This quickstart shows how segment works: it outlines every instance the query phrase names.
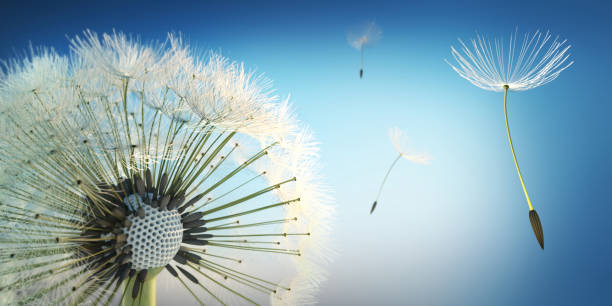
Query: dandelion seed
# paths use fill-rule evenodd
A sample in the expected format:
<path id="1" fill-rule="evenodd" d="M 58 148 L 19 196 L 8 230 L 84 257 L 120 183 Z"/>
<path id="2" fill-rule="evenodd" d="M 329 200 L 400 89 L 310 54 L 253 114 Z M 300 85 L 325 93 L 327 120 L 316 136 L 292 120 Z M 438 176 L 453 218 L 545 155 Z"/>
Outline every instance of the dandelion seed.
<path id="1" fill-rule="evenodd" d="M 385 175 L 381 184 L 375 201 L 374 201 L 369 214 L 372 214 L 376 207 L 379 199 L 382 192 L 383 187 L 391 171 L 400 158 L 402 157 L 415 163 L 424 164 L 428 164 L 431 159 L 429 155 L 425 153 L 414 152 L 408 142 L 408 138 L 405 132 L 396 127 L 389 129 L 389 136 L 394 147 L 399 154 L 394 160 L 391 164 Z"/>
<path id="2" fill-rule="evenodd" d="M 373 21 L 367 23 L 359 29 L 355 31 L 349 32 L 347 38 L 350 45 L 354 48 L 360 51 L 361 56 L 360 67 L 360 78 L 364 77 L 363 76 L 364 48 L 369 45 L 371 45 L 381 39 L 382 35 L 382 31 L 378 25 Z"/>
<path id="3" fill-rule="evenodd" d="M 493 44 L 485 38 L 479 35 L 471 41 L 470 48 L 460 39 L 460 51 L 451 46 L 451 52 L 456 61 L 458 66 L 453 65 L 446 61 L 458 74 L 480 88 L 493 91 L 504 92 L 504 114 L 508 139 L 515 165 L 529 209 L 529 218 L 535 235 L 542 249 L 544 249 L 544 242 L 542 226 L 538 215 L 531 202 L 521 173 L 512 142 L 508 120 L 507 101 L 508 91 L 521 91 L 531 89 L 545 84 L 557 78 L 559 74 L 573 64 L 573 60 L 568 62 L 570 45 L 566 45 L 566 40 L 559 41 L 558 37 L 552 40 L 549 33 L 544 34 L 538 31 L 532 35 L 528 33 L 524 35 L 520 49 L 517 50 L 518 35 L 516 30 L 511 36 L 507 46 L 500 40 L 495 40 Z"/>
<path id="4" fill-rule="evenodd" d="M 177 283 L 199 303 L 240 303 L 312 304 L 317 284 L 325 278 L 323 266 L 328 260 L 327 241 L 331 211 L 326 193 L 317 176 L 316 146 L 309 132 L 297 124 L 286 101 L 280 103 L 271 95 L 266 82 L 216 54 L 201 59 L 172 34 L 164 44 L 143 44 L 120 33 L 99 36 L 89 31 L 73 40 L 71 57 L 63 57 L 51 51 L 33 52 L 30 59 L 10 62 L 0 74 L 0 293 L 5 304 L 107 304 L 120 299 L 124 304 L 154 305 L 156 300 L 155 281 L 159 278 Z"/>

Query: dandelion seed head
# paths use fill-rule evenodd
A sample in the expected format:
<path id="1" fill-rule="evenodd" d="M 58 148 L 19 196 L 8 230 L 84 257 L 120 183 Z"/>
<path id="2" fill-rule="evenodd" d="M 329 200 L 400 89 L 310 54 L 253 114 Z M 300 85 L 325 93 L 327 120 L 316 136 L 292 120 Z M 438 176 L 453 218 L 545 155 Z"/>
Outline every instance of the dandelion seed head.
<path id="1" fill-rule="evenodd" d="M 128 278 L 140 285 L 143 273 L 155 267 L 165 267 L 167 280 L 192 289 L 196 281 L 203 285 L 195 294 L 205 302 L 242 303 L 246 301 L 266 302 L 276 294 L 286 301 L 313 302 L 318 288 L 309 284 L 320 283 L 333 252 L 329 247 L 330 221 L 333 214 L 327 189 L 321 182 L 317 159 L 317 144 L 311 132 L 297 120 L 287 99 L 279 99 L 266 78 L 215 53 L 196 54 L 176 35 L 169 35 L 165 42 L 146 43 L 117 32 L 99 35 L 87 30 L 84 35 L 71 39 L 71 55 L 65 58 L 45 49 L 34 51 L 31 57 L 11 62 L 0 76 L 0 217 L 0 262 L 1 286 L 9 303 L 37 304 L 43 301 L 54 304 L 104 303 L 122 295 L 124 289 L 113 290 L 117 284 Z M 272 254 L 283 269 L 269 269 Z M 135 288 L 124 296 L 138 295 L 139 286 Z M 176 277 L 191 283 L 181 284 Z"/>
<path id="2" fill-rule="evenodd" d="M 517 48 L 517 43 L 520 39 L 516 30 L 507 42 L 501 39 L 496 39 L 492 42 L 485 37 L 480 35 L 467 42 L 459 39 L 459 48 L 451 47 L 451 53 L 456 62 L 455 66 L 447 60 L 446 61 L 459 75 L 482 89 L 499 92 L 503 92 L 506 84 L 510 90 L 517 91 L 528 90 L 545 84 L 557 78 L 560 73 L 572 65 L 573 61 L 569 61 L 570 55 L 569 50 L 571 46 L 566 44 L 567 40 L 560 40 L 557 36 L 553 39 L 549 32 L 543 33 L 537 30 L 534 34 L 527 33 L 523 36 L 520 44 Z"/>

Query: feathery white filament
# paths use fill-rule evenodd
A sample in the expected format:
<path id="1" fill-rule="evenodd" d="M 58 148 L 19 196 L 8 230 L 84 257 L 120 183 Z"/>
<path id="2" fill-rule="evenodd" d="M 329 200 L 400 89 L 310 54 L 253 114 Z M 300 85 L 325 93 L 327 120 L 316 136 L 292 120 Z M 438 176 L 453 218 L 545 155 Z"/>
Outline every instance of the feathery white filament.
<path id="1" fill-rule="evenodd" d="M 400 155 L 404 158 L 413 162 L 423 164 L 428 164 L 431 158 L 428 154 L 424 153 L 414 152 L 409 143 L 408 138 L 405 132 L 398 128 L 394 127 L 389 130 L 389 136 L 393 145 Z"/>
<path id="2" fill-rule="evenodd" d="M 373 44 L 382 38 L 382 30 L 374 21 L 370 21 L 360 28 L 350 32 L 347 36 L 347 40 L 352 47 L 360 51 L 364 46 Z"/>
<path id="3" fill-rule="evenodd" d="M 518 36 L 516 30 L 506 45 L 503 40 L 494 39 L 493 44 L 483 36 L 479 35 L 466 44 L 463 40 L 459 39 L 460 49 L 451 46 L 451 52 L 458 65 L 456 66 L 445 60 L 459 75 L 482 89 L 500 92 L 504 91 L 504 85 L 508 85 L 510 90 L 517 91 L 528 90 L 545 84 L 557 78 L 559 74 L 573 64 L 573 60 L 568 62 L 570 45 L 566 45 L 566 40 L 552 39 L 549 33 L 544 34 L 538 31 L 532 34 L 525 34 L 519 49 L 517 49 Z"/>

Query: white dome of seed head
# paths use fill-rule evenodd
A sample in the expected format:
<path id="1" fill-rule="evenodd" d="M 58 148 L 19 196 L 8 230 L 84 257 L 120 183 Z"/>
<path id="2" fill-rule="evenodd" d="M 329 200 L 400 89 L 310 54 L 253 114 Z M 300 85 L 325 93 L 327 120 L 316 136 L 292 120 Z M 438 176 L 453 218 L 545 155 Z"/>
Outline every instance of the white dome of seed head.
<path id="1" fill-rule="evenodd" d="M 170 34 L 165 42 L 142 43 L 139 39 L 116 32 L 99 36 L 87 30 L 82 36 L 71 39 L 70 53 L 63 57 L 53 52 L 36 52 L 28 59 L 7 63 L 12 68 L 0 69 L 0 204 L 1 225 L 10 229 L 2 232 L 0 243 L 0 304 L 92 304 L 110 302 L 122 295 L 125 304 L 131 304 L 141 292 L 171 286 L 137 286 L 130 289 L 118 286 L 131 274 L 149 281 L 167 279 L 171 284 L 193 288 L 186 280 L 200 286 L 190 294 L 200 303 L 233 305 L 242 303 L 303 305 L 315 303 L 333 252 L 330 248 L 332 208 L 319 168 L 317 142 L 307 128 L 295 117 L 290 103 L 276 95 L 269 81 L 240 63 L 233 62 L 216 53 L 202 54 L 184 44 L 179 36 Z M 184 219 L 172 211 L 158 211 L 142 201 L 142 184 L 143 179 L 148 198 L 163 195 L 177 196 L 177 191 L 184 192 L 184 203 L 174 209 L 183 209 Z M 172 298 L 189 294 L 184 287 L 156 296 Z M 124 263 L 123 238 L 129 247 L 131 267 Z M 165 266 L 167 273 L 145 275 L 150 268 Z M 146 218 L 130 215 L 141 206 Z M 130 220 L 130 228 L 123 227 L 124 220 Z M 112 235 L 121 230 L 127 237 Z M 205 255 L 207 261 L 193 261 Z"/>
<path id="2" fill-rule="evenodd" d="M 141 206 L 145 212 L 145 217 L 141 218 L 136 215 L 130 215 L 128 218 L 132 223 L 130 227 L 124 232 L 128 235 L 127 244 L 132 246 L 132 268 L 138 271 L 167 265 L 173 258 L 179 250 L 181 244 L 183 233 L 183 228 L 180 215 L 176 210 L 168 211 L 160 211 L 148 205 Z"/>

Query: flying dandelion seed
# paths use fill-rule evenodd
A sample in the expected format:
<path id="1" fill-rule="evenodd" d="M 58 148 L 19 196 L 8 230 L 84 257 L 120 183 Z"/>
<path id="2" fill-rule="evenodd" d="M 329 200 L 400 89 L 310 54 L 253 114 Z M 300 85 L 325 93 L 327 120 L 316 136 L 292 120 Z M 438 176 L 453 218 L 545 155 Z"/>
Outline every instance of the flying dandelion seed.
<path id="1" fill-rule="evenodd" d="M 403 131 L 396 127 L 389 130 L 389 136 L 394 147 L 399 154 L 394 160 L 389 168 L 386 173 L 380 186 L 376 199 L 373 203 L 370 212 L 371 215 L 376 207 L 379 199 L 382 192 L 383 187 L 391 171 L 399 159 L 403 157 L 404 158 L 415 163 L 424 164 L 428 164 L 431 159 L 429 155 L 424 153 L 419 153 L 415 152 L 411 149 L 409 144 L 407 135 Z"/>
<path id="2" fill-rule="evenodd" d="M 493 45 L 485 38 L 479 35 L 467 45 L 459 38 L 460 49 L 458 50 L 451 46 L 451 52 L 457 63 L 457 67 L 447 62 L 460 76 L 482 89 L 500 92 L 504 91 L 504 114 L 508 139 L 515 165 L 529 209 L 529 218 L 535 235 L 542 249 L 544 249 L 544 240 L 542 226 L 538 215 L 531 202 L 521 173 L 512 142 L 508 120 L 507 103 L 507 97 L 508 91 L 519 91 L 528 90 L 545 84 L 557 78 L 561 72 L 573 64 L 573 60 L 568 62 L 570 45 L 566 45 L 566 40 L 552 39 L 549 33 L 544 34 L 538 31 L 533 34 L 526 33 L 523 37 L 520 49 L 516 48 L 518 37 L 516 30 L 505 47 L 503 40 L 494 40 Z"/>
<path id="3" fill-rule="evenodd" d="M 72 40 L 70 57 L 61 56 L 48 49 L 35 50 L 30 58 L 10 61 L 0 75 L 0 247 L 0 294 L 4 304 L 106 304 L 120 300 L 126 305 L 155 305 L 157 277 L 164 277 L 178 284 L 199 303 L 244 303 L 301 304 L 312 303 L 318 286 L 325 276 L 322 266 L 328 259 L 327 236 L 331 211 L 325 191 L 318 180 L 315 142 L 309 132 L 297 124 L 288 104 L 270 95 L 269 83 L 216 54 L 203 58 L 193 55 L 188 47 L 172 34 L 164 44 L 143 44 L 118 32 L 100 37 L 90 31 Z"/>
<path id="4" fill-rule="evenodd" d="M 364 77 L 363 76 L 364 48 L 367 46 L 371 45 L 381 39 L 382 35 L 382 31 L 378 25 L 373 21 L 367 23 L 361 28 L 353 32 L 349 32 L 347 38 L 350 45 L 354 48 L 360 51 L 361 56 L 360 67 L 360 78 Z"/>

